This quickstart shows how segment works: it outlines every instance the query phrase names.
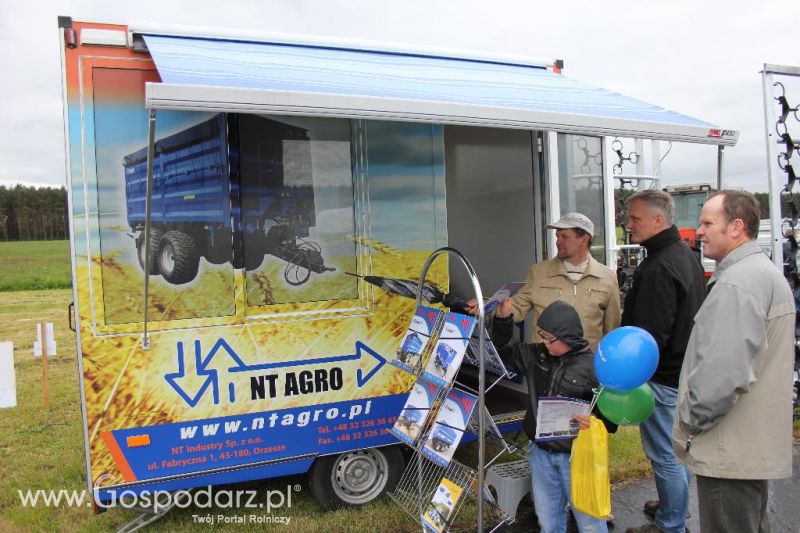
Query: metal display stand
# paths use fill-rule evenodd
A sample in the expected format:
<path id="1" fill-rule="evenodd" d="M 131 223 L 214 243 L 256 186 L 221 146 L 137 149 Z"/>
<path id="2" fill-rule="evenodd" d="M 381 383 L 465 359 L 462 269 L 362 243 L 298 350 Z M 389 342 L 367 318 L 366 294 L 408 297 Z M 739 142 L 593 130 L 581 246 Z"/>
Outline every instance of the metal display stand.
<path id="1" fill-rule="evenodd" d="M 438 256 L 446 254 L 457 258 L 467 271 L 471 280 L 478 307 L 477 323 L 464 360 L 477 365 L 478 373 L 477 403 L 467 424 L 467 429 L 478 433 L 478 463 L 476 468 L 472 468 L 452 459 L 447 466 L 441 466 L 421 453 L 434 424 L 431 415 L 412 448 L 414 452 L 395 490 L 388 495 L 413 518 L 421 524 L 423 515 L 443 477 L 448 479 L 464 489 L 464 493 L 452 509 L 446 522 L 442 524 L 443 530 L 448 531 L 452 522 L 469 495 L 477 500 L 477 532 L 483 532 L 486 520 L 492 525 L 490 532 L 502 525 L 512 523 L 514 519 L 498 507 L 485 485 L 485 470 L 504 453 L 512 453 L 517 450 L 515 446 L 506 443 L 485 406 L 485 393 L 505 377 L 514 377 L 503 364 L 491 343 L 484 321 L 485 315 L 482 293 L 474 268 L 465 256 L 453 248 L 445 247 L 433 251 L 422 268 L 417 295 L 417 305 L 422 305 L 422 291 L 429 268 Z M 500 443 L 502 450 L 486 463 L 485 448 L 487 435 Z M 452 387 L 453 383 L 438 390 L 435 401 L 441 404 L 446 398 Z M 429 352 L 426 357 L 422 357 L 410 372 L 419 376 L 426 360 L 430 356 Z M 486 375 L 487 369 L 498 377 L 487 388 Z M 487 359 L 487 346 L 492 347 Z"/>

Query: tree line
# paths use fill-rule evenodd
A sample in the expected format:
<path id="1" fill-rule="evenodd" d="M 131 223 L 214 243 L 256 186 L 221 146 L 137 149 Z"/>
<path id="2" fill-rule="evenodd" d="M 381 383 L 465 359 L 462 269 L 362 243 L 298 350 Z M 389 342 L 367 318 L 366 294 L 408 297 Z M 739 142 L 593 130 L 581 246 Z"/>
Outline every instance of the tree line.
<path id="1" fill-rule="evenodd" d="M 65 188 L 23 186 L 19 184 L 12 187 L 0 185 L 0 239 L 5 241 L 26 240 L 56 240 L 68 238 L 68 214 Z M 618 216 L 624 218 L 626 199 L 635 191 L 617 189 L 615 193 Z M 761 219 L 769 218 L 769 193 L 758 192 L 754 194 L 761 206 Z M 791 218 L 791 210 L 786 206 L 785 197 L 782 206 L 782 216 Z"/>
<path id="2" fill-rule="evenodd" d="M 48 240 L 58 240 L 68 238 L 68 218 L 66 194 L 66 190 L 63 186 L 59 188 L 51 187 L 35 187 L 18 184 L 10 187 L 0 185 L 0 239 L 5 241 Z"/>

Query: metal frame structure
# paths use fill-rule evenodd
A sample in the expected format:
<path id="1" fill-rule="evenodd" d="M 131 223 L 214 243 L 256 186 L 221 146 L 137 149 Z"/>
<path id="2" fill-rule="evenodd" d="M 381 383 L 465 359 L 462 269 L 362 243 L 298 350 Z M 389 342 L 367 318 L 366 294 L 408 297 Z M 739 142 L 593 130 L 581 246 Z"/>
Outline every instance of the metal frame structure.
<path id="1" fill-rule="evenodd" d="M 482 488 L 484 484 L 485 452 L 485 421 L 482 415 L 485 408 L 485 356 L 486 352 L 485 335 L 479 335 L 478 368 L 478 402 L 475 410 L 480 414 L 478 424 L 478 438 L 479 442 L 477 478 L 478 486 L 477 494 L 478 510 L 478 533 L 483 533 L 484 500 Z M 421 271 L 416 301 L 418 306 L 422 304 L 422 291 L 428 271 L 433 262 L 439 255 L 446 254 L 457 258 L 467 271 L 473 287 L 474 295 L 478 305 L 477 327 L 482 328 L 485 318 L 485 314 L 482 291 L 475 270 L 467 258 L 457 250 L 449 247 L 443 247 L 434 251 L 426 261 Z"/>
<path id="2" fill-rule="evenodd" d="M 781 191 L 786 189 L 780 185 L 784 179 L 783 172 L 775 163 L 777 156 L 774 126 L 775 117 L 772 110 L 774 76 L 781 76 L 800 77 L 800 67 L 769 64 L 765 63 L 761 72 L 762 78 L 762 87 L 767 163 L 767 171 L 769 182 L 769 190 L 771 230 L 772 260 L 781 270 L 783 263 L 783 248 L 781 244 L 782 236 L 780 211 L 781 207 Z"/>

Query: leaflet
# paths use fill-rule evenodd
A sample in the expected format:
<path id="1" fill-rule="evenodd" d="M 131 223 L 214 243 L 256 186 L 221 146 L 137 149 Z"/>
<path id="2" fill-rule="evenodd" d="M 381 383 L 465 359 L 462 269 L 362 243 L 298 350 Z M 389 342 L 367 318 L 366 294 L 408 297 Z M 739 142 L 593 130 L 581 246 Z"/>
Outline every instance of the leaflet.
<path id="1" fill-rule="evenodd" d="M 423 375 L 426 379 L 445 387 L 452 382 L 461 364 L 468 345 L 469 339 L 476 322 L 475 317 L 449 312 L 445 317 L 439 339 L 426 365 Z"/>
<path id="2" fill-rule="evenodd" d="M 421 453 L 440 466 L 447 466 L 452 459 L 454 452 L 463 436 L 465 430 L 477 402 L 477 397 L 459 389 L 454 388 L 448 394 L 435 419 Z"/>
<path id="3" fill-rule="evenodd" d="M 462 487 L 445 477 L 443 477 L 424 513 L 421 518 L 424 527 L 426 531 L 438 533 L 442 533 L 448 525 L 448 521 L 464 491 Z"/>
<path id="4" fill-rule="evenodd" d="M 421 433 L 433 405 L 441 388 L 434 384 L 418 379 L 412 388 L 408 398 L 394 425 L 390 430 L 392 434 L 402 441 L 410 445 L 414 444 Z"/>
<path id="5" fill-rule="evenodd" d="M 415 368 L 422 359 L 435 332 L 444 314 L 442 311 L 419 305 L 412 319 L 411 323 L 391 363 L 410 372 L 414 372 Z"/>
<path id="6" fill-rule="evenodd" d="M 590 403 L 579 399 L 564 397 L 544 397 L 539 399 L 536 426 L 535 441 L 541 441 L 562 440 L 575 438 L 579 431 L 578 423 L 572 419 L 576 415 L 585 415 L 589 414 Z"/>
<path id="7" fill-rule="evenodd" d="M 500 303 L 504 300 L 512 297 L 519 289 L 526 284 L 523 282 L 509 282 L 504 285 L 494 293 L 484 305 L 484 313 L 487 315 L 493 312 Z"/>

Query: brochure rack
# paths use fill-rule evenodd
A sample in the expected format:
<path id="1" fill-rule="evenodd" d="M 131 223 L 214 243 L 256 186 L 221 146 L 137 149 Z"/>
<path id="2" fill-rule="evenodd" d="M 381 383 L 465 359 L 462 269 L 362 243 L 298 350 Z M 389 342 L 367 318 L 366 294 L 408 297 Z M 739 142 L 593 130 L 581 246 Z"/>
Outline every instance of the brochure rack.
<path id="1" fill-rule="evenodd" d="M 514 377 L 503 364 L 484 326 L 485 313 L 482 294 L 474 269 L 469 261 L 458 251 L 445 246 L 433 252 L 421 270 L 419 287 L 423 287 L 429 267 L 438 256 L 447 254 L 459 260 L 469 274 L 478 306 L 477 326 L 461 340 L 468 345 L 462 359 L 478 367 L 478 389 L 474 397 L 467 392 L 470 388 L 451 380 L 445 385 L 432 381 L 428 373 L 423 371 L 437 355 L 437 347 L 442 350 L 435 336 L 422 348 L 412 327 L 407 337 L 415 340 L 410 343 L 404 342 L 399 351 L 403 353 L 402 362 L 398 365 L 418 378 L 408 402 L 399 416 L 396 435 L 413 449 L 413 454 L 395 490 L 388 495 L 423 527 L 423 531 L 438 532 L 449 531 L 451 524 L 467 498 L 475 498 L 477 505 L 477 531 L 482 533 L 486 522 L 490 531 L 515 520 L 497 506 L 485 485 L 485 469 L 503 454 L 517 451 L 516 447 L 506 443 L 485 406 L 485 393 L 503 378 Z M 477 466 L 472 468 L 452 459 L 452 451 L 440 455 L 430 450 L 439 451 L 457 447 L 461 434 L 454 439 L 447 434 L 473 430 L 478 436 L 478 453 Z M 443 417 L 440 413 L 448 403 L 466 397 L 474 398 L 476 404 L 461 412 L 467 417 L 460 428 L 442 422 Z M 430 322 L 440 326 L 445 318 L 432 316 L 434 311 L 421 307 L 422 291 L 417 289 L 417 315 L 429 315 Z M 502 449 L 487 462 L 485 457 L 486 436 L 500 444 Z M 406 348 L 413 344 L 418 353 L 413 365 L 406 364 Z M 494 380 L 487 386 L 487 371 L 494 375 Z M 439 339 L 445 341 L 453 338 L 442 335 Z"/>

